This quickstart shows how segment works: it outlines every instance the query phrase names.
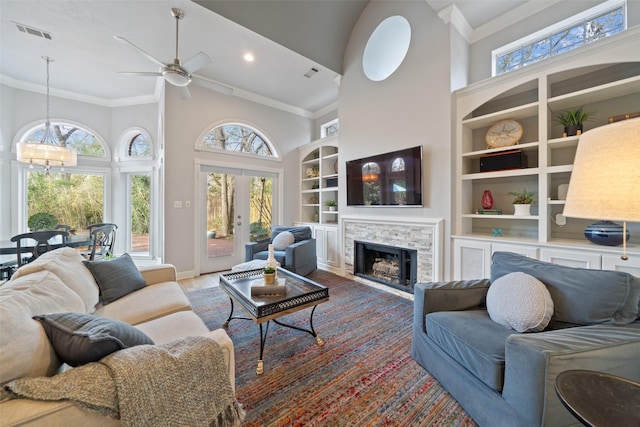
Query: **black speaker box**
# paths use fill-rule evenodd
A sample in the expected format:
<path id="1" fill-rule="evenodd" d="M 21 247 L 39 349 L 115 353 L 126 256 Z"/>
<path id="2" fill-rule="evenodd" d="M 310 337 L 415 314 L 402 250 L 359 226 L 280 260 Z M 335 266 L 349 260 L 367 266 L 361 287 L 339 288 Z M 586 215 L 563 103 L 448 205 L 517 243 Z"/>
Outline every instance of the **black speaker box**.
<path id="1" fill-rule="evenodd" d="M 513 150 L 509 151 L 488 155 L 480 157 L 480 172 L 484 172 L 526 168 L 527 166 L 526 155 L 520 150 Z"/>

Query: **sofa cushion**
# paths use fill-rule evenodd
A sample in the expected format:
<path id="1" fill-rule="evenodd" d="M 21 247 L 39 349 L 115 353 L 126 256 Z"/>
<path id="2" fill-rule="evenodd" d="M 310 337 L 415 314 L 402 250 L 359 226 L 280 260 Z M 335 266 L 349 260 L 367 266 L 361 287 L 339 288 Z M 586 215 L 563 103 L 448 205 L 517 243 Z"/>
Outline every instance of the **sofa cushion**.
<path id="1" fill-rule="evenodd" d="M 640 315 L 640 279 L 624 272 L 575 268 L 552 264 L 509 252 L 495 252 L 492 259 L 491 274 L 491 282 L 509 273 L 518 271 L 532 275 L 545 284 L 554 303 L 554 313 L 551 320 L 578 325 L 589 325 L 602 323 L 619 324 L 627 324 L 636 320 Z"/>
<path id="2" fill-rule="evenodd" d="M 290 231 L 285 231 L 278 234 L 272 241 L 273 246 L 274 250 L 282 251 L 286 249 L 286 247 L 294 243 L 295 239 L 294 235 Z"/>
<path id="3" fill-rule="evenodd" d="M 101 291 L 102 299 L 103 304 L 108 304 L 132 292 L 145 287 L 146 282 L 137 268 L 129 254 L 126 253 L 116 258 L 108 260 L 92 261 L 84 261 L 84 263 L 93 275 Z"/>
<path id="4" fill-rule="evenodd" d="M 69 247 L 64 247 L 43 254 L 32 262 L 23 266 L 14 273 L 13 278 L 15 279 L 37 271 L 47 270 L 53 273 L 60 278 L 62 282 L 79 295 L 85 303 L 85 312 L 92 313 L 99 300 L 99 288 L 91 272 L 84 268 L 82 263 L 84 259 L 79 252 Z"/>
<path id="5" fill-rule="evenodd" d="M 38 322 L 32 319 L 34 315 L 68 311 L 83 311 L 85 306 L 81 298 L 61 281 L 56 274 L 43 270 L 25 276 L 14 278 L 0 287 L 0 385 L 15 379 L 27 376 L 38 376 L 53 375 L 62 364 L 56 355 L 43 329 Z"/>
<path id="6" fill-rule="evenodd" d="M 286 251 L 282 251 L 274 250 L 274 257 L 278 263 L 282 266 L 286 264 Z M 254 260 L 262 260 L 266 261 L 268 259 L 269 253 L 268 251 L 262 251 L 255 254 L 254 255 Z"/>
<path id="7" fill-rule="evenodd" d="M 503 386 L 505 362 L 505 344 L 507 337 L 511 335 L 513 331 L 491 320 L 486 310 L 468 310 L 464 311 L 439 312 L 429 313 L 426 317 L 427 336 L 442 350 L 489 387 L 499 392 Z"/>
<path id="8" fill-rule="evenodd" d="M 538 332 L 543 330 L 548 324 L 553 313 L 553 302 L 549 293 L 544 284 L 531 275 L 519 272 L 514 272 L 501 277 L 492 282 L 486 296 L 486 304 L 489 315 L 492 320 L 502 325 L 513 329 L 518 332 Z"/>
<path id="9" fill-rule="evenodd" d="M 147 335 L 132 326 L 118 320 L 103 318 L 82 313 L 66 312 L 34 316 L 33 318 L 40 321 L 56 353 L 60 359 L 71 366 L 77 366 L 92 362 L 95 362 L 116 351 L 138 345 L 148 344 L 153 345 L 154 343 Z"/>
<path id="10" fill-rule="evenodd" d="M 145 287 L 127 295 L 107 305 L 98 305 L 94 314 L 105 317 L 120 320 L 133 325 L 148 321 L 180 311 L 191 310 L 191 307 L 186 296 L 177 282 L 164 282 Z"/>

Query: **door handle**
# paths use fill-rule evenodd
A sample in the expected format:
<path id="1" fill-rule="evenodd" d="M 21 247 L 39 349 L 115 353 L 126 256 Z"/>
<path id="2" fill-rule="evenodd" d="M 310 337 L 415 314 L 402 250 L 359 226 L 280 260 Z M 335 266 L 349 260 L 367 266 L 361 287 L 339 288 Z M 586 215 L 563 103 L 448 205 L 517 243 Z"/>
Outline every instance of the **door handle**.
<path id="1" fill-rule="evenodd" d="M 236 224 L 236 225 L 241 226 L 242 224 L 239 220 Z"/>

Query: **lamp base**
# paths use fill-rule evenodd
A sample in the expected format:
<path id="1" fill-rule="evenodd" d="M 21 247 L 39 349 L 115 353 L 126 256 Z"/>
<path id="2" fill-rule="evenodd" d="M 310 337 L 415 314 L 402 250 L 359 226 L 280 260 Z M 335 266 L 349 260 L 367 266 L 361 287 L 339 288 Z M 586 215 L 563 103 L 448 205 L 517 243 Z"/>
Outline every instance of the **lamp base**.
<path id="1" fill-rule="evenodd" d="M 600 221 L 587 227 L 584 232 L 585 237 L 591 242 L 599 245 L 612 246 L 618 246 L 622 244 L 624 240 L 623 237 L 623 226 L 620 225 L 611 221 Z M 627 242 L 631 236 L 627 229 L 626 236 Z"/>

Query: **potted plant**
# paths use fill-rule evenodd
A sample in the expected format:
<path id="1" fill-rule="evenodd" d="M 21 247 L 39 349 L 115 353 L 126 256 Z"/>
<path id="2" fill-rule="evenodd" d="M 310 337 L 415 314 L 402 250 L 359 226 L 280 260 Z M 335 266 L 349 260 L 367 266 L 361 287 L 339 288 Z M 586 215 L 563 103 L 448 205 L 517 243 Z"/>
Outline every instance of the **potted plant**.
<path id="1" fill-rule="evenodd" d="M 592 113 L 586 111 L 582 108 L 584 107 L 580 107 L 576 109 L 571 109 L 559 114 L 555 120 L 564 126 L 564 136 L 569 136 L 580 135 L 583 130 L 583 123 L 588 120 Z"/>
<path id="2" fill-rule="evenodd" d="M 324 202 L 325 206 L 329 207 L 329 211 L 335 211 L 337 210 L 338 202 L 335 200 L 328 200 Z"/>
<path id="3" fill-rule="evenodd" d="M 263 275 L 264 283 L 267 284 L 275 284 L 276 274 L 276 270 L 274 267 L 268 266 L 263 269 Z"/>
<path id="4" fill-rule="evenodd" d="M 529 192 L 525 189 L 521 190 L 523 191 L 509 192 L 510 195 L 515 196 L 512 202 L 514 206 L 514 215 L 519 216 L 526 216 L 530 215 L 530 209 L 531 205 L 535 203 L 535 193 Z"/>

